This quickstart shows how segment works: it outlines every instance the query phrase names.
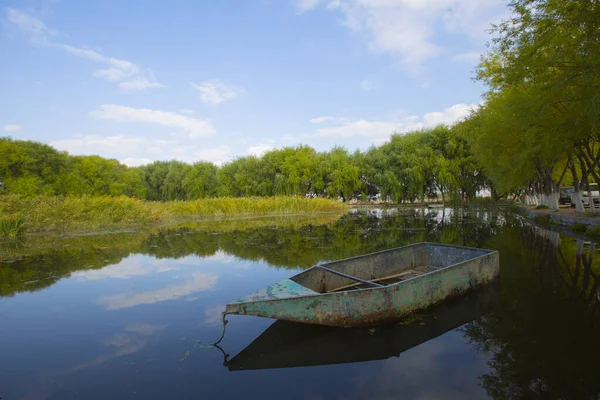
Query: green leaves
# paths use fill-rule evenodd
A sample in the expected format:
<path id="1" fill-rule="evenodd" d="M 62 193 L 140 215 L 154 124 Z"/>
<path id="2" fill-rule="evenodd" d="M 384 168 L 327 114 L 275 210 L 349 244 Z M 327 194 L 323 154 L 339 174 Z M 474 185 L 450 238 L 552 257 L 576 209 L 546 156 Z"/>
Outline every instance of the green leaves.
<path id="1" fill-rule="evenodd" d="M 510 4 L 513 14 L 512 18 L 494 27 L 489 52 L 483 56 L 476 72 L 476 79 L 486 83 L 485 103 L 460 129 L 468 139 L 478 160 L 494 183 L 503 191 L 514 191 L 520 188 L 536 188 L 548 194 L 555 191 L 558 180 L 551 184 L 556 168 L 562 169 L 567 159 L 581 152 L 581 145 L 599 140 L 600 107 L 597 100 L 600 87 L 600 3 L 588 0 L 513 0 Z"/>
<path id="2" fill-rule="evenodd" d="M 441 126 L 430 130 L 392 136 L 390 142 L 366 152 L 356 151 L 352 153 L 342 147 L 336 147 L 328 152 L 319 152 L 308 146 L 289 147 L 270 151 L 261 157 L 242 157 L 218 167 L 209 162 L 198 162 L 192 165 L 177 161 L 158 161 L 139 168 L 129 168 L 116 161 L 96 156 L 71 156 L 39 143 L 0 139 L 0 161 L 0 190 L 27 197 L 42 194 L 56 194 L 76 196 L 125 196 L 157 201 L 192 200 L 221 196 L 227 197 L 274 196 L 325 197 L 343 200 L 365 198 L 379 194 L 398 202 L 419 199 L 439 194 L 456 193 L 462 184 L 471 187 L 478 186 L 469 180 L 474 174 L 475 163 L 464 139 L 460 138 L 449 127 Z"/>

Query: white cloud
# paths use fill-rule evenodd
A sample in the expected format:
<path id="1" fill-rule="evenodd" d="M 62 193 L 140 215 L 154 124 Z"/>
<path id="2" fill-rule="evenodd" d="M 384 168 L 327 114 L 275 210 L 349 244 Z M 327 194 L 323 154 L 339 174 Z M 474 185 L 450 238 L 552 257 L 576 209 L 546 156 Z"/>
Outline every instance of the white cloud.
<path id="1" fill-rule="evenodd" d="M 175 300 L 196 292 L 210 290 L 216 285 L 219 276 L 212 273 L 194 273 L 190 280 L 180 284 L 170 285 L 156 290 L 152 290 L 133 294 L 120 294 L 102 297 L 98 299 L 98 303 L 105 306 L 106 310 L 116 310 L 146 304 L 152 304 L 164 301 Z"/>
<path id="2" fill-rule="evenodd" d="M 275 146 L 264 144 L 259 144 L 261 145 L 250 146 L 247 151 L 248 155 L 252 155 L 257 157 L 261 157 L 263 155 L 267 152 L 274 149 L 276 147 Z"/>
<path id="3" fill-rule="evenodd" d="M 457 104 L 442 110 L 444 111 L 426 113 L 421 117 L 413 115 L 405 115 L 395 121 L 369 121 L 364 119 L 356 120 L 342 120 L 337 124 L 320 128 L 316 132 L 316 136 L 338 138 L 367 137 L 372 139 L 374 144 L 378 145 L 384 142 L 395 132 L 402 133 L 443 124 L 451 125 L 468 116 L 472 109 L 476 109 L 478 105 Z"/>
<path id="4" fill-rule="evenodd" d="M 43 21 L 29 14 L 9 7 L 6 11 L 7 20 L 14 24 L 24 32 L 32 36 L 32 39 L 44 41 L 46 37 L 56 35 L 56 31 L 48 28 Z"/>
<path id="5" fill-rule="evenodd" d="M 332 117 L 326 116 L 322 116 L 324 117 L 319 117 L 311 119 L 310 121 L 311 123 L 320 124 L 328 122 L 341 121 L 348 120 L 345 118 Z"/>
<path id="6" fill-rule="evenodd" d="M 92 135 L 77 135 L 71 138 L 52 141 L 49 144 L 59 150 L 67 151 L 72 154 L 79 155 L 98 155 L 108 158 L 117 158 L 122 164 L 133 167 L 149 164 L 157 160 L 177 160 L 189 163 L 200 161 L 210 161 L 220 166 L 234 157 L 231 146 L 225 145 L 220 145 L 213 147 L 197 144 L 197 140 L 185 136 L 180 140 L 171 140 L 155 139 L 139 136 L 113 135 L 108 136 Z"/>
<path id="7" fill-rule="evenodd" d="M 150 274 L 154 274 L 176 270 L 177 268 L 171 267 L 162 261 L 160 262 L 148 262 L 144 257 L 136 256 L 132 256 L 122 260 L 122 261 L 117 264 L 111 265 L 101 269 L 75 272 L 76 273 L 71 274 L 81 280 L 98 280 L 110 278 L 115 279 L 128 279 L 132 277 L 143 276 Z"/>
<path id="8" fill-rule="evenodd" d="M 137 90 L 151 88 L 163 88 L 163 85 L 156 82 L 151 82 L 144 78 L 138 78 L 131 81 L 122 82 L 118 85 L 121 89 L 128 90 Z"/>
<path id="9" fill-rule="evenodd" d="M 453 57 L 453 61 L 462 62 L 466 62 L 475 63 L 479 61 L 481 54 L 480 52 L 467 52 L 465 53 L 461 53 L 457 54 Z"/>
<path id="10" fill-rule="evenodd" d="M 172 128 L 179 129 L 189 137 L 194 138 L 211 136 L 216 132 L 211 122 L 203 119 L 190 117 L 175 113 L 150 109 L 142 109 L 116 105 L 112 104 L 104 104 L 97 110 L 92 111 L 91 115 L 96 118 L 120 121 L 126 121 L 143 122 L 166 126 Z"/>
<path id="11" fill-rule="evenodd" d="M 362 119 L 360 120 L 350 121 L 337 126 L 327 127 L 318 129 L 316 133 L 319 136 L 336 137 L 341 137 L 345 138 L 358 136 L 375 137 L 373 138 L 387 136 L 394 132 L 399 124 L 393 122 L 375 121 L 369 121 Z"/>
<path id="12" fill-rule="evenodd" d="M 433 126 L 443 124 L 451 125 L 455 123 L 469 115 L 472 110 L 475 110 L 480 106 L 476 104 L 466 105 L 468 104 L 456 104 L 440 112 L 431 112 L 424 115 L 422 122 L 424 126 Z"/>
<path id="13" fill-rule="evenodd" d="M 214 80 L 198 84 L 191 83 L 191 86 L 200 92 L 200 97 L 203 102 L 215 105 L 228 101 L 245 93 L 245 89 L 232 85 L 225 84 L 217 80 Z"/>
<path id="14" fill-rule="evenodd" d="M 137 64 L 129 61 L 106 56 L 96 51 L 83 47 L 77 47 L 62 43 L 59 43 L 50 41 L 50 37 L 58 34 L 57 30 L 49 29 L 44 22 L 28 13 L 14 9 L 6 9 L 7 20 L 15 25 L 24 33 L 28 36 L 33 43 L 50 47 L 70 54 L 79 57 L 84 58 L 96 63 L 107 64 L 109 68 L 96 70 L 93 74 L 95 77 L 103 79 L 110 82 L 118 82 L 130 79 L 130 81 L 119 84 L 120 87 L 127 90 L 138 90 L 142 89 L 164 87 L 159 83 L 154 81 L 152 75 L 149 71 L 143 72 Z"/>
<path id="15" fill-rule="evenodd" d="M 360 85 L 362 90 L 365 91 L 370 91 L 374 90 L 375 86 L 373 81 L 366 79 L 362 81 L 361 81 Z"/>
<path id="16" fill-rule="evenodd" d="M 209 161 L 217 165 L 221 165 L 227 161 L 232 158 L 231 155 L 231 148 L 226 145 L 222 145 L 214 148 L 201 148 L 193 152 L 193 160 L 189 160 L 192 162 L 200 160 L 205 161 Z"/>
<path id="17" fill-rule="evenodd" d="M 292 0 L 292 2 L 295 6 L 298 12 L 301 13 L 308 11 L 318 6 L 321 1 L 322 0 Z"/>
<path id="18" fill-rule="evenodd" d="M 59 150 L 63 150 L 73 154 L 87 154 L 112 153 L 127 155 L 138 152 L 142 145 L 146 144 L 150 141 L 142 137 L 135 137 L 119 135 L 110 136 L 86 135 L 72 139 L 56 140 L 49 143 L 52 146 Z"/>
<path id="19" fill-rule="evenodd" d="M 136 333 L 145 336 L 149 336 L 155 333 L 160 332 L 165 329 L 168 325 L 153 325 L 145 323 L 132 323 L 125 326 L 124 331 L 129 332 Z"/>
<path id="20" fill-rule="evenodd" d="M 91 61 L 99 63 L 105 63 L 112 67 L 108 70 L 99 70 L 104 72 L 96 71 L 96 74 L 100 74 L 101 77 L 106 77 L 107 74 L 111 78 L 115 78 L 116 71 L 120 71 L 124 77 L 140 72 L 140 67 L 137 65 L 131 62 L 105 56 L 93 50 L 85 48 L 76 47 L 64 44 L 53 44 L 52 46 L 65 51 L 75 56 L 86 58 Z"/>
<path id="21" fill-rule="evenodd" d="M 179 110 L 181 113 L 188 114 L 194 114 L 194 111 L 190 109 L 181 109 Z"/>
<path id="22" fill-rule="evenodd" d="M 213 327 L 220 326 L 223 322 L 223 316 L 222 314 L 225 309 L 225 305 L 217 305 L 210 307 L 206 307 L 204 311 L 205 319 L 203 323 L 206 326 Z"/>
<path id="23" fill-rule="evenodd" d="M 102 69 L 95 71 L 93 75 L 97 77 L 105 80 L 111 82 L 117 82 L 127 78 L 129 75 L 128 73 L 120 69 L 114 68 L 109 68 L 107 69 Z"/>
<path id="24" fill-rule="evenodd" d="M 488 37 L 486 30 L 490 28 L 490 23 L 508 15 L 504 0 L 335 0 L 328 3 L 328 8 L 342 14 L 342 24 L 353 31 L 362 35 L 373 51 L 392 54 L 400 59 L 404 67 L 414 73 L 418 72 L 423 62 L 439 55 L 445 51 L 440 42 L 440 38 L 448 34 L 459 34 L 478 44 L 482 44 Z M 299 9 L 306 11 L 318 6 L 319 1 L 307 1 L 304 7 L 302 1 L 294 1 Z"/>
<path id="25" fill-rule="evenodd" d="M 150 163 L 155 161 L 144 156 L 152 155 L 161 159 L 171 159 L 176 158 L 174 154 L 170 152 L 173 147 L 180 145 L 178 141 L 174 140 L 151 139 L 146 137 L 118 135 L 105 136 L 95 135 L 76 135 L 72 138 L 52 141 L 49 144 L 59 150 L 63 150 L 75 155 L 100 155 L 104 157 L 112 158 L 116 156 L 120 158 L 120 162 L 128 166 L 138 166 Z"/>
<path id="26" fill-rule="evenodd" d="M 135 158 L 130 157 L 120 160 L 120 163 L 125 165 L 129 167 L 138 167 L 144 165 L 150 164 L 154 161 L 153 160 L 146 158 Z"/>
<path id="27" fill-rule="evenodd" d="M 8 124 L 3 127 L 3 130 L 6 132 L 16 132 L 22 130 L 22 125 L 16 124 Z"/>

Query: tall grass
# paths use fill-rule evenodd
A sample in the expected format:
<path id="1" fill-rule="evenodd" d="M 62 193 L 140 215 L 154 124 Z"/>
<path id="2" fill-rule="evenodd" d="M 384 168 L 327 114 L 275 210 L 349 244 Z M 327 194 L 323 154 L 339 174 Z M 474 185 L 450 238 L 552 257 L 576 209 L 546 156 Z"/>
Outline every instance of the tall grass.
<path id="1" fill-rule="evenodd" d="M 20 214 L 15 216 L 9 216 L 0 218 L 0 235 L 6 237 L 13 238 L 21 235 L 25 233 L 26 229 L 26 225 L 25 220 Z"/>
<path id="2" fill-rule="evenodd" d="M 13 220 L 17 215 L 21 215 L 28 232 L 71 231 L 82 231 L 136 227 L 182 222 L 210 217 L 288 214 L 339 212 L 346 210 L 347 206 L 337 201 L 325 199 L 309 199 L 301 197 L 237 198 L 218 198 L 188 201 L 154 202 L 135 199 L 123 196 L 119 197 L 48 197 L 22 198 L 12 195 L 0 196 L 0 218 L 4 217 L 8 220 Z"/>

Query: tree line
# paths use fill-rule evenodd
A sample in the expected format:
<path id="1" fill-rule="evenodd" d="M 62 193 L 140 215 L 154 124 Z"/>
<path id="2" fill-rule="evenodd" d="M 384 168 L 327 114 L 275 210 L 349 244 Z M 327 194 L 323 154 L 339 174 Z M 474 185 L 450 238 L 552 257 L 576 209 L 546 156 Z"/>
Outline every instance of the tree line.
<path id="1" fill-rule="evenodd" d="M 513 193 L 527 203 L 557 208 L 560 185 L 573 185 L 575 204 L 578 211 L 583 211 L 580 193 L 586 191 L 591 199 L 590 182 L 600 182 L 600 2 L 593 0 L 513 0 L 509 5 L 513 17 L 493 27 L 488 51 L 482 56 L 474 77 L 486 85 L 483 105 L 466 120 L 456 127 L 468 141 L 485 173 L 500 191 Z"/>
<path id="2" fill-rule="evenodd" d="M 480 190 L 489 186 L 466 140 L 452 127 L 440 125 L 435 128 L 413 132 L 404 135 L 393 134 L 389 142 L 365 151 L 350 152 L 341 146 L 322 153 L 306 145 L 272 150 L 260 157 L 250 156 L 237 158 L 221 166 L 203 161 L 192 164 L 176 161 L 159 161 L 140 167 L 128 167 L 113 159 L 106 159 L 99 156 L 74 156 L 38 142 L 13 140 L 9 138 L 0 138 L 0 193 L 25 196 L 46 195 L 68 195 L 72 196 L 95 195 L 122 195 L 154 201 L 189 200 L 213 197 L 237 197 L 282 195 L 366 200 L 378 198 L 398 202 L 424 201 L 428 198 L 440 196 L 444 201 L 467 202 Z"/>

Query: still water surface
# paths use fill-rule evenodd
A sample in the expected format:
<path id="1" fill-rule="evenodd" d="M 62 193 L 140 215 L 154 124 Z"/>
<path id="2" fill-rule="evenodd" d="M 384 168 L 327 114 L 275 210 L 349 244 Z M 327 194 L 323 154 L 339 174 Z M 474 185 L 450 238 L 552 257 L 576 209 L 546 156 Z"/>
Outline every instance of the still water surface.
<path id="1" fill-rule="evenodd" d="M 0 397 L 4 399 L 221 399 L 260 398 L 315 399 L 596 399 L 600 396 L 600 336 L 598 331 L 600 255 L 595 256 L 595 244 L 528 225 L 516 215 L 498 210 L 455 212 L 451 210 L 371 209 L 355 210 L 344 216 L 266 218 L 223 221 L 131 233 L 69 238 L 36 237 L 21 243 L 5 242 L 0 245 Z M 354 256 L 422 241 L 429 241 L 495 249 L 501 253 L 501 283 L 396 324 L 372 329 L 335 329 L 292 324 L 252 317 L 230 316 L 221 349 L 201 347 L 198 342 L 219 338 L 222 329 L 220 316 L 225 304 L 257 289 L 290 276 L 318 262 Z"/>

